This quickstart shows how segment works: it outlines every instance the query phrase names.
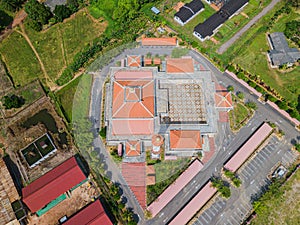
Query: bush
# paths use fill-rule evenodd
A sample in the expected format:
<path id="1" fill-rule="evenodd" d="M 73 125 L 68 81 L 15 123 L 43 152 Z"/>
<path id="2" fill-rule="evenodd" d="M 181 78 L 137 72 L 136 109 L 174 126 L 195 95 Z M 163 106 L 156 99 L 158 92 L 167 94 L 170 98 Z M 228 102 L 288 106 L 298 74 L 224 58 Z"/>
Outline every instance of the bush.
<path id="1" fill-rule="evenodd" d="M 255 85 L 255 88 L 258 92 L 263 93 L 264 91 L 265 90 L 261 87 L 257 85 L 256 87 Z"/>
<path id="2" fill-rule="evenodd" d="M 239 178 L 235 177 L 232 179 L 233 184 L 237 187 L 240 187 L 241 183 L 241 180 Z"/>
<path id="3" fill-rule="evenodd" d="M 237 75 L 238 78 L 244 80 L 245 78 L 245 74 L 242 72 L 238 72 Z"/>
<path id="4" fill-rule="evenodd" d="M 106 127 L 104 127 L 100 130 L 99 134 L 101 137 L 105 139 L 106 137 Z"/>
<path id="5" fill-rule="evenodd" d="M 233 179 L 235 177 L 235 173 L 229 170 L 225 170 L 224 172 L 225 176 L 231 179 Z"/>
<path id="6" fill-rule="evenodd" d="M 34 30 L 39 32 L 40 31 L 42 30 L 42 24 L 39 22 L 35 20 L 29 19 L 27 23 L 30 28 Z"/>

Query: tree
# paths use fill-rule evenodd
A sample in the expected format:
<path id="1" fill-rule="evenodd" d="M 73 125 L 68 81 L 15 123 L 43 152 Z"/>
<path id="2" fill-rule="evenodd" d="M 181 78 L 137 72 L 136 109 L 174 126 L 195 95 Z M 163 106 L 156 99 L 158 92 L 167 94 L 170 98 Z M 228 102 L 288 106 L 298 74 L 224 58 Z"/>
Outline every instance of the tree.
<path id="1" fill-rule="evenodd" d="M 42 29 L 42 24 L 39 22 L 35 20 L 30 19 L 27 21 L 27 25 L 32 29 L 36 31 L 41 31 Z"/>
<path id="2" fill-rule="evenodd" d="M 44 4 L 40 3 L 36 0 L 29 0 L 25 5 L 25 11 L 28 15 L 28 17 L 35 21 L 39 22 L 43 25 L 47 24 L 49 19 L 52 17 L 52 14 L 48 6 L 47 8 Z"/>
<path id="3" fill-rule="evenodd" d="M 242 92 L 238 92 L 237 95 L 238 98 L 242 100 L 244 99 L 244 93 Z"/>
<path id="4" fill-rule="evenodd" d="M 279 100 L 275 102 L 279 108 L 283 110 L 287 110 L 288 108 L 288 107 L 285 101 L 281 101 Z"/>
<path id="5" fill-rule="evenodd" d="M 70 12 L 75 13 L 77 10 L 78 12 L 79 4 L 77 0 L 67 0 L 67 7 L 72 11 Z"/>
<path id="6" fill-rule="evenodd" d="M 13 18 L 7 14 L 7 13 L 2 10 L 0 10 L 0 31 L 4 29 L 12 22 Z"/>
<path id="7" fill-rule="evenodd" d="M 250 101 L 246 103 L 246 106 L 251 109 L 256 110 L 257 108 L 257 106 L 255 102 Z"/>
<path id="8" fill-rule="evenodd" d="M 227 90 L 233 92 L 234 91 L 234 87 L 230 85 L 230 86 L 227 87 Z"/>
<path id="9" fill-rule="evenodd" d="M 26 1 L 24 0 L 0 0 L 0 7 L 6 10 L 11 11 L 12 11 L 12 12 L 17 10 L 21 8 L 23 3 Z"/>
<path id="10" fill-rule="evenodd" d="M 56 5 L 54 10 L 53 12 L 57 21 L 60 22 L 62 22 L 64 19 L 69 17 L 72 13 L 70 9 L 65 5 Z"/>
<path id="11" fill-rule="evenodd" d="M 5 108 L 5 109 L 20 108 L 23 104 L 24 106 L 25 100 L 23 97 L 19 96 L 12 94 L 14 95 L 8 96 L 7 95 L 3 97 L 2 102 Z"/>
<path id="12" fill-rule="evenodd" d="M 300 152 L 300 143 L 296 143 L 295 145 L 295 149 L 299 152 Z"/>

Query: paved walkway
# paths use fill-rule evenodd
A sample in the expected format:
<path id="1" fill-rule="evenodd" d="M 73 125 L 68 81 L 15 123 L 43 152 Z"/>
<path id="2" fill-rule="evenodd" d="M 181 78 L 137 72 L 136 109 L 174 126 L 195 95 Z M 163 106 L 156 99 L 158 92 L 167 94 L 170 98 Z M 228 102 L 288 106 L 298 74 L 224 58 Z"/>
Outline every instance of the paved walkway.
<path id="1" fill-rule="evenodd" d="M 260 19 L 270 11 L 280 0 L 274 0 L 267 6 L 257 15 L 248 23 L 240 30 L 230 39 L 221 46 L 217 51 L 217 52 L 221 54 L 225 52 L 234 42 L 238 39 L 252 26 Z"/>

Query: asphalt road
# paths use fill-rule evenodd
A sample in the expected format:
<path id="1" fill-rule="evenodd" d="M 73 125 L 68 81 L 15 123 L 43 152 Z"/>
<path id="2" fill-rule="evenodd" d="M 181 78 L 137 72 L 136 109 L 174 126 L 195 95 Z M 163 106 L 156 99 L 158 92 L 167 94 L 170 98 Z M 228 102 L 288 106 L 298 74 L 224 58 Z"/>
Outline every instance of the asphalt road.
<path id="1" fill-rule="evenodd" d="M 251 27 L 261 18 L 271 10 L 280 0 L 273 0 L 269 5 L 265 7 L 262 11 L 253 18 L 241 29 L 230 39 L 222 45 L 221 44 L 220 48 L 216 51 L 221 54 L 225 52 L 234 42 L 238 39 Z"/>
<path id="2" fill-rule="evenodd" d="M 245 99 L 256 102 L 258 106 L 256 113 L 246 126 L 241 129 L 239 133 L 233 134 L 229 129 L 227 125 L 220 124 L 220 133 L 216 138 L 216 152 L 212 159 L 208 162 L 196 177 L 153 219 L 146 221 L 142 210 L 130 189 L 127 185 L 119 169 L 112 160 L 106 150 L 101 140 L 96 134 L 100 126 L 101 100 L 101 94 L 103 83 L 110 67 L 114 65 L 116 61 L 124 57 L 128 54 L 138 54 L 145 55 L 149 52 L 152 52 L 152 55 L 159 54 L 171 54 L 172 48 L 168 47 L 145 48 L 141 47 L 136 49 L 127 50 L 121 54 L 107 66 L 103 68 L 101 72 L 94 74 L 94 81 L 91 96 L 90 117 L 93 121 L 95 134 L 94 147 L 105 164 L 105 168 L 108 176 L 115 182 L 120 184 L 123 191 L 123 195 L 127 200 L 127 206 L 132 208 L 139 219 L 139 224 L 166 224 L 180 210 L 182 206 L 186 204 L 210 178 L 214 174 L 218 174 L 224 164 L 238 149 L 263 121 L 271 121 L 277 124 L 285 133 L 285 138 L 287 143 L 291 143 L 292 140 L 297 138 L 299 134 L 291 123 L 268 105 L 264 105 L 258 101 L 255 96 L 251 95 L 248 90 L 224 73 L 222 73 L 209 62 L 208 60 L 198 53 L 191 51 L 189 54 L 196 60 L 203 64 L 206 68 L 211 70 L 217 80 L 225 86 L 232 85 L 238 91 L 245 93 Z"/>

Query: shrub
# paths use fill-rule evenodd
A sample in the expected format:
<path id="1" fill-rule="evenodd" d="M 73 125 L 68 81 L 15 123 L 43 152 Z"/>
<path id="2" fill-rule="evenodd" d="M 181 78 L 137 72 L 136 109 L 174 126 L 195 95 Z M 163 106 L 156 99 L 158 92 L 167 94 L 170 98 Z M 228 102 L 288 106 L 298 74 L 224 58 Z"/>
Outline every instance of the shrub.
<path id="1" fill-rule="evenodd" d="M 264 91 L 265 90 L 261 87 L 257 85 L 256 87 L 255 85 L 255 88 L 258 92 L 263 93 Z"/>
<path id="2" fill-rule="evenodd" d="M 237 187 L 240 187 L 241 183 L 241 180 L 239 178 L 235 177 L 232 179 L 233 184 Z"/>
<path id="3" fill-rule="evenodd" d="M 238 72 L 237 75 L 238 78 L 244 80 L 245 78 L 245 74 L 242 72 Z"/>
<path id="4" fill-rule="evenodd" d="M 267 94 L 266 97 L 266 99 L 272 101 L 272 102 L 276 102 L 277 100 L 278 99 L 273 96 L 269 94 Z"/>
<path id="5" fill-rule="evenodd" d="M 100 130 L 99 134 L 101 137 L 105 139 L 106 137 L 106 127 L 104 127 Z"/>
<path id="6" fill-rule="evenodd" d="M 256 83 L 252 81 L 249 81 L 248 83 L 250 87 L 256 88 L 254 87 L 256 87 Z"/>

